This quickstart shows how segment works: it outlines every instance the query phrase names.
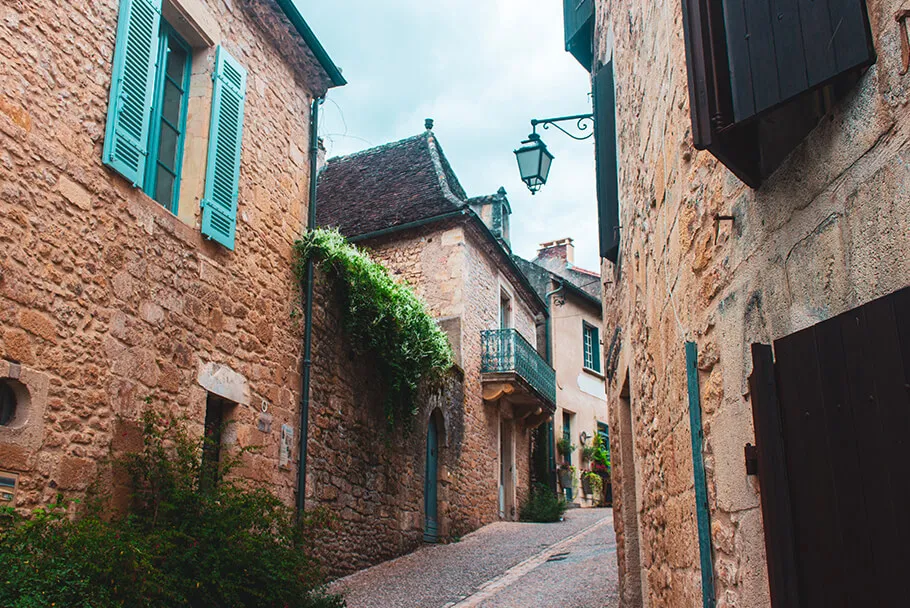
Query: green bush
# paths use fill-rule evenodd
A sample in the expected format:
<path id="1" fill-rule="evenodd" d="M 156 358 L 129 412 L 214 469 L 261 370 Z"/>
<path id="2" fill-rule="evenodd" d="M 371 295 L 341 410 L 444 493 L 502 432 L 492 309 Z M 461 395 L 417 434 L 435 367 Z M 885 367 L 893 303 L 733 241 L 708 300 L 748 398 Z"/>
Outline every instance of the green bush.
<path id="1" fill-rule="evenodd" d="M 547 523 L 560 521 L 568 506 L 564 498 L 559 496 L 544 484 L 537 483 L 531 488 L 528 498 L 521 507 L 520 514 L 520 521 L 542 523 Z"/>
<path id="2" fill-rule="evenodd" d="M 417 413 L 416 395 L 421 382 L 439 381 L 453 364 L 453 355 L 447 336 L 438 326 L 424 304 L 409 286 L 395 281 L 385 267 L 351 244 L 338 231 L 318 229 L 295 243 L 296 258 L 294 268 L 299 279 L 303 277 L 307 261 L 312 258 L 326 271 L 335 276 L 342 288 L 345 312 L 344 319 L 346 329 L 357 352 L 369 352 L 374 356 L 385 384 L 386 417 L 391 427 L 399 422 L 409 425 Z"/>
<path id="3" fill-rule="evenodd" d="M 135 490 L 128 514 L 107 521 L 97 505 L 75 520 L 68 515 L 68 504 L 60 498 L 46 509 L 39 509 L 26 519 L 8 507 L 0 513 L 0 606 L 11 608 L 105 608 L 119 606 L 158 608 L 185 606 L 193 608 L 237 607 L 336 608 L 344 606 L 343 598 L 325 593 L 320 568 L 310 554 L 316 532 L 328 523 L 324 513 L 312 513 L 298 522 L 295 512 L 267 490 L 223 479 L 207 484 L 200 442 L 191 441 L 175 420 L 148 414 L 145 419 L 145 448 L 118 463 L 128 472 Z M 235 457 L 217 471 L 221 477 L 239 462 Z"/>
<path id="4" fill-rule="evenodd" d="M 574 451 L 577 447 L 568 439 L 564 437 L 558 440 L 556 444 L 557 452 L 564 457 L 569 457 Z"/>

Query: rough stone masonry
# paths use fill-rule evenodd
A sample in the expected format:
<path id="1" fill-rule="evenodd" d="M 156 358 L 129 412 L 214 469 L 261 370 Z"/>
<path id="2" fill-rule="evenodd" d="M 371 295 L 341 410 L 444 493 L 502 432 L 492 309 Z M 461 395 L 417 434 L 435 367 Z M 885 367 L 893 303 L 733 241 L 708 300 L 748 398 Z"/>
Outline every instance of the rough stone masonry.
<path id="1" fill-rule="evenodd" d="M 272 489 L 290 505 L 294 502 L 298 456 L 302 326 L 300 289 L 292 273 L 293 243 L 306 225 L 310 103 L 327 90 L 328 79 L 273 1 L 167 0 L 196 16 L 213 41 L 226 47 L 249 71 L 241 160 L 236 248 L 232 253 L 200 236 L 201 163 L 188 139 L 180 210 L 175 216 L 101 163 L 119 2 L 59 3 L 6 1 L 0 8 L 0 374 L 22 390 L 11 424 L 0 427 L 0 469 L 18 478 L 14 505 L 24 511 L 52 500 L 59 491 L 70 498 L 82 496 L 95 482 L 112 487 L 111 455 L 139 447 L 138 418 L 146 406 L 185 417 L 191 433 L 201 437 L 208 393 L 230 400 L 224 450 L 257 445 L 261 450 L 246 456 L 238 474 Z M 330 278 L 319 275 L 315 308 L 315 355 L 307 504 L 325 506 L 339 521 L 323 553 L 331 573 L 347 572 L 407 551 L 419 542 L 422 529 L 422 442 L 385 434 L 378 378 L 369 357 L 355 357 L 341 330 L 340 301 Z M 199 49 L 190 90 L 189 129 L 207 131 L 214 48 Z M 453 410 L 446 440 L 458 453 L 462 380 L 455 374 L 443 392 L 426 396 L 421 412 Z M 439 500 L 450 500 L 443 480 Z M 459 530 L 481 519 L 471 515 Z"/>
<path id="2" fill-rule="evenodd" d="M 621 327 L 620 353 L 609 391 L 614 461 L 613 481 L 623 606 L 701 607 L 701 586 L 685 368 L 684 341 L 695 340 L 700 354 L 699 377 L 704 415 L 705 451 L 718 607 L 752 608 L 770 605 L 758 481 L 746 474 L 742 446 L 754 440 L 748 378 L 751 368 L 750 343 L 767 343 L 910 284 L 910 108 L 910 76 L 901 74 L 900 38 L 893 15 L 905 3 L 900 0 L 867 0 L 878 59 L 759 190 L 749 189 L 710 154 L 693 149 L 681 3 L 644 0 L 602 0 L 596 6 L 595 63 L 613 59 L 616 93 L 622 239 L 619 267 L 604 260 L 606 337 Z M 733 216 L 733 221 L 714 222 L 716 214 Z"/>

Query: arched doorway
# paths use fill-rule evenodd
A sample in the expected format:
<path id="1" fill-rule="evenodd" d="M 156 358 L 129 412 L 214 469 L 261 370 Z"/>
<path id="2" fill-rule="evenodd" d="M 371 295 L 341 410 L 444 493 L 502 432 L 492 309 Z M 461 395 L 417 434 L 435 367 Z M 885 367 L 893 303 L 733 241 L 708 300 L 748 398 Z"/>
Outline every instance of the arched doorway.
<path id="1" fill-rule="evenodd" d="M 424 494 L 425 498 L 425 519 L 424 542 L 436 543 L 438 539 L 438 498 L 437 494 L 438 480 L 439 436 L 438 430 L 437 414 L 435 411 L 429 418 L 427 431 L 426 454 L 426 468 Z"/>

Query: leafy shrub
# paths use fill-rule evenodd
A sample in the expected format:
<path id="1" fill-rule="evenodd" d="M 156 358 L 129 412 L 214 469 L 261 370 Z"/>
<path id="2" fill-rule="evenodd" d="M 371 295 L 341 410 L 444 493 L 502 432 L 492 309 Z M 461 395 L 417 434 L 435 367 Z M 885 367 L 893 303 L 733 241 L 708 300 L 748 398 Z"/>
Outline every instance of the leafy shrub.
<path id="1" fill-rule="evenodd" d="M 559 496 L 544 484 L 536 483 L 530 490 L 528 498 L 521 507 L 520 514 L 520 521 L 542 523 L 547 523 L 560 521 L 568 506 L 564 498 Z"/>
<path id="2" fill-rule="evenodd" d="M 611 466 L 610 451 L 608 446 L 604 442 L 600 434 L 596 434 L 593 440 L 593 446 L 594 450 L 590 459 L 596 472 L 609 473 Z"/>
<path id="3" fill-rule="evenodd" d="M 570 456 L 574 451 L 576 447 L 569 439 L 563 437 L 558 440 L 556 444 L 557 452 L 564 457 Z"/>
<path id="4" fill-rule="evenodd" d="M 238 607 L 335 608 L 345 606 L 342 597 L 325 594 L 319 565 L 310 556 L 315 533 L 327 524 L 324 513 L 312 513 L 299 522 L 294 511 L 265 489 L 247 487 L 224 478 L 216 484 L 204 482 L 201 442 L 192 442 L 174 420 L 147 414 L 144 421 L 145 440 L 143 450 L 122 460 L 135 488 L 128 514 L 106 521 L 97 505 L 76 520 L 67 516 L 68 505 L 60 498 L 47 509 L 38 509 L 27 519 L 7 507 L 0 514 L 0 606 L 12 608 L 105 608 L 119 606 L 155 608 L 186 606 L 193 608 Z M 218 470 L 221 477 L 239 462 L 231 458 Z"/>
<path id="5" fill-rule="evenodd" d="M 391 427 L 398 422 L 411 423 L 417 411 L 416 394 L 421 381 L 439 381 L 453 363 L 453 354 L 446 335 L 438 326 L 426 307 L 409 286 L 396 282 L 382 265 L 351 244 L 338 231 L 318 229 L 295 243 L 296 258 L 294 268 L 298 278 L 303 276 L 307 261 L 312 257 L 326 271 L 334 275 L 342 288 L 345 311 L 344 319 L 346 330 L 358 352 L 369 352 L 374 355 L 385 384 L 386 417 Z"/>
<path id="6" fill-rule="evenodd" d="M 588 446 L 584 446 L 582 449 L 582 459 L 588 462 L 592 462 L 596 456 L 598 452 L 598 448 L 593 445 Z"/>
<path id="7" fill-rule="evenodd" d="M 595 472 L 587 472 L 583 474 L 583 480 L 590 488 L 592 496 L 596 498 L 599 501 L 602 495 L 603 487 L 603 478 Z"/>

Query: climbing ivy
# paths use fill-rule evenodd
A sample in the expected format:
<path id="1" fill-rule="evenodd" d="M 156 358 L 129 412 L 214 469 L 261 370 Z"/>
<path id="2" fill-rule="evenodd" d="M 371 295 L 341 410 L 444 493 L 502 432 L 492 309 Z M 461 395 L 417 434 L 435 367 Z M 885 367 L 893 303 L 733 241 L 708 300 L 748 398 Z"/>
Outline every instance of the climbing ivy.
<path id="1" fill-rule="evenodd" d="M 304 278 L 307 261 L 311 258 L 327 273 L 336 279 L 342 291 L 345 329 L 358 353 L 372 353 L 385 385 L 385 414 L 390 427 L 402 423 L 408 427 L 417 413 L 417 391 L 422 382 L 439 382 L 453 363 L 453 354 L 447 337 L 429 313 L 425 304 L 407 284 L 396 282 L 389 274 L 387 269 L 362 250 L 350 244 L 341 234 L 334 230 L 318 229 L 296 242 L 294 269 L 299 279 Z"/>

